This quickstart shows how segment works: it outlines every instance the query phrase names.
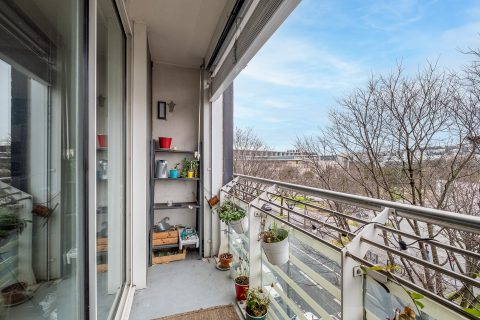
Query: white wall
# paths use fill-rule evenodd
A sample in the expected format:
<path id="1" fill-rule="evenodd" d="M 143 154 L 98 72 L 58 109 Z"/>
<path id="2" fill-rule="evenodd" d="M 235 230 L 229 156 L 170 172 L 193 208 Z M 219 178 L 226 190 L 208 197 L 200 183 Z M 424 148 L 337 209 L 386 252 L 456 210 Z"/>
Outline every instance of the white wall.
<path id="1" fill-rule="evenodd" d="M 204 176 L 204 190 L 205 196 L 208 200 L 215 195 L 219 196 L 219 191 L 222 186 L 223 168 L 223 96 L 212 103 L 209 100 L 208 89 L 205 89 L 202 99 L 203 103 L 202 118 L 203 124 L 203 128 L 202 132 L 204 145 L 204 153 L 203 157 L 204 163 L 204 167 L 202 171 Z M 213 256 L 218 254 L 222 236 L 218 215 L 210 209 L 208 204 L 205 200 L 204 207 L 204 248 L 205 256 Z"/>
<path id="2" fill-rule="evenodd" d="M 132 145 L 131 152 L 132 174 L 131 180 L 132 182 L 131 194 L 132 204 L 132 249 L 132 283 L 138 289 L 146 288 L 146 274 L 148 261 L 147 250 L 147 239 L 148 193 L 149 173 L 147 163 L 149 156 L 149 141 L 150 133 L 148 132 L 149 111 L 147 91 L 147 68 L 148 64 L 147 57 L 147 29 L 146 25 L 139 23 L 134 23 L 133 33 L 132 90 L 132 108 L 130 116 L 132 133 L 131 136 Z"/>
<path id="3" fill-rule="evenodd" d="M 199 117 L 198 113 L 200 70 L 155 63 L 153 67 L 152 80 L 152 139 L 158 140 L 158 136 L 173 137 L 172 146 L 180 150 L 198 150 L 198 137 Z M 174 202 L 193 202 L 196 198 L 196 181 L 155 181 L 155 203 L 164 203 L 170 200 Z M 170 218 L 169 224 L 182 224 L 192 227 L 196 227 L 196 211 L 187 209 L 167 210 L 155 211 L 154 224 L 166 217 Z M 156 160 L 167 160 L 169 169 L 173 168 L 176 163 L 181 163 L 183 158 L 193 159 L 192 155 L 164 153 L 156 153 Z M 171 100 L 176 104 L 174 111 L 170 113 L 167 105 L 167 120 L 157 119 L 157 101 L 164 101 L 168 104 Z"/>

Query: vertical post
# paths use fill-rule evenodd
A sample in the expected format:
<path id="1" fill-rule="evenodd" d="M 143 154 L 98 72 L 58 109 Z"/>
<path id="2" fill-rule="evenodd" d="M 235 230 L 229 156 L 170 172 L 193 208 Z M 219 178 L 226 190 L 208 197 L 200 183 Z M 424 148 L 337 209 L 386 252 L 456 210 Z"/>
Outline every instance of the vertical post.
<path id="1" fill-rule="evenodd" d="M 267 192 L 274 192 L 276 188 L 276 184 L 269 187 L 256 198 L 250 202 L 248 210 L 249 220 L 249 228 L 248 232 L 249 242 L 249 275 L 250 287 L 254 287 L 261 286 L 262 282 L 262 253 L 260 244 L 258 240 L 258 235 L 261 230 L 261 226 L 262 216 L 257 214 L 255 210 L 252 206 L 253 205 L 261 208 L 261 203 L 266 201 L 261 199 L 267 199 Z"/>
<path id="2" fill-rule="evenodd" d="M 220 221 L 220 226 L 219 231 L 220 235 L 219 240 L 219 253 L 224 252 L 229 252 L 229 233 L 222 232 L 222 230 L 226 230 L 227 229 L 227 225 L 223 222 Z M 233 186 L 238 182 L 239 178 L 237 177 L 231 181 L 221 188 L 220 193 L 220 204 L 222 204 L 226 197 L 226 196 Z M 210 243 L 211 243 L 212 239 L 209 239 Z M 230 232 L 229 228 L 227 232 Z M 210 251 L 210 255 L 212 254 Z"/>
<path id="3" fill-rule="evenodd" d="M 375 223 L 384 224 L 393 210 L 389 208 L 384 208 L 379 215 L 372 220 L 370 224 L 366 225 L 348 245 L 342 249 L 342 319 L 348 320 L 351 319 L 363 319 L 364 306 L 363 287 L 363 277 L 354 274 L 354 269 L 359 266 L 358 262 L 346 254 L 349 253 L 362 258 L 367 252 L 371 246 L 360 241 L 362 237 L 378 242 L 382 241 L 381 237 L 375 232 Z"/>

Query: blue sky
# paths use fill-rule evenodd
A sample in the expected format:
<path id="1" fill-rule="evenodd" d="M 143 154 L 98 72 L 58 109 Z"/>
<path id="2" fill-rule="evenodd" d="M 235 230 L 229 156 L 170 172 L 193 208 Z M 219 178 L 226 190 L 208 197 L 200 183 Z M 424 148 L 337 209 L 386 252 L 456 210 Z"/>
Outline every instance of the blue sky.
<path id="1" fill-rule="evenodd" d="M 316 134 L 319 129 L 328 125 L 328 111 L 336 107 L 336 100 L 350 92 L 354 88 L 363 85 L 372 74 L 390 72 L 400 60 L 408 73 L 413 73 L 429 61 L 438 61 L 439 66 L 454 70 L 461 68 L 472 58 L 459 52 L 459 49 L 480 48 L 480 0 L 437 1 L 419 0 L 376 1 L 352 0 L 303 0 L 300 4 L 235 80 L 235 125 L 241 127 L 253 127 L 255 131 L 271 148 L 280 150 L 291 149 L 296 136 Z"/>

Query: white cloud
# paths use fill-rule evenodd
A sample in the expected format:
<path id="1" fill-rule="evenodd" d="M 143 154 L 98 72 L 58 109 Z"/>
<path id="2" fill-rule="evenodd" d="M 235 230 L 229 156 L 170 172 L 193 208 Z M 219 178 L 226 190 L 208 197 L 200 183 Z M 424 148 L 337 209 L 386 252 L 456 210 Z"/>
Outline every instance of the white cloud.
<path id="1" fill-rule="evenodd" d="M 361 19 L 364 24 L 371 28 L 378 29 L 385 31 L 391 31 L 398 30 L 419 21 L 423 18 L 425 10 L 435 1 L 405 0 L 391 1 L 386 0 L 382 1 L 377 1 L 373 3 L 369 3 L 369 6 L 366 10 L 367 13 L 363 15 L 362 19 Z"/>
<path id="2" fill-rule="evenodd" d="M 271 38 L 269 45 L 263 49 L 243 71 L 242 75 L 257 80 L 262 81 L 276 85 L 298 88 L 329 90 L 335 90 L 358 83 L 360 78 L 364 78 L 364 73 L 359 66 L 354 62 L 343 59 L 317 46 L 311 41 L 295 39 L 284 37 Z"/>

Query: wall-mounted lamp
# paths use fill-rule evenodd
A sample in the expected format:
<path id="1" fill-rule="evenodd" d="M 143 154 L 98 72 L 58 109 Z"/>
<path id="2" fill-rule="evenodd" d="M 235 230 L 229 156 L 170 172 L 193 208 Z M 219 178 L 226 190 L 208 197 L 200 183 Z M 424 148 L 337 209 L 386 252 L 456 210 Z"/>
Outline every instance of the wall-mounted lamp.
<path id="1" fill-rule="evenodd" d="M 169 108 L 169 112 L 173 112 L 176 105 L 173 101 L 170 101 L 168 104 Z"/>

